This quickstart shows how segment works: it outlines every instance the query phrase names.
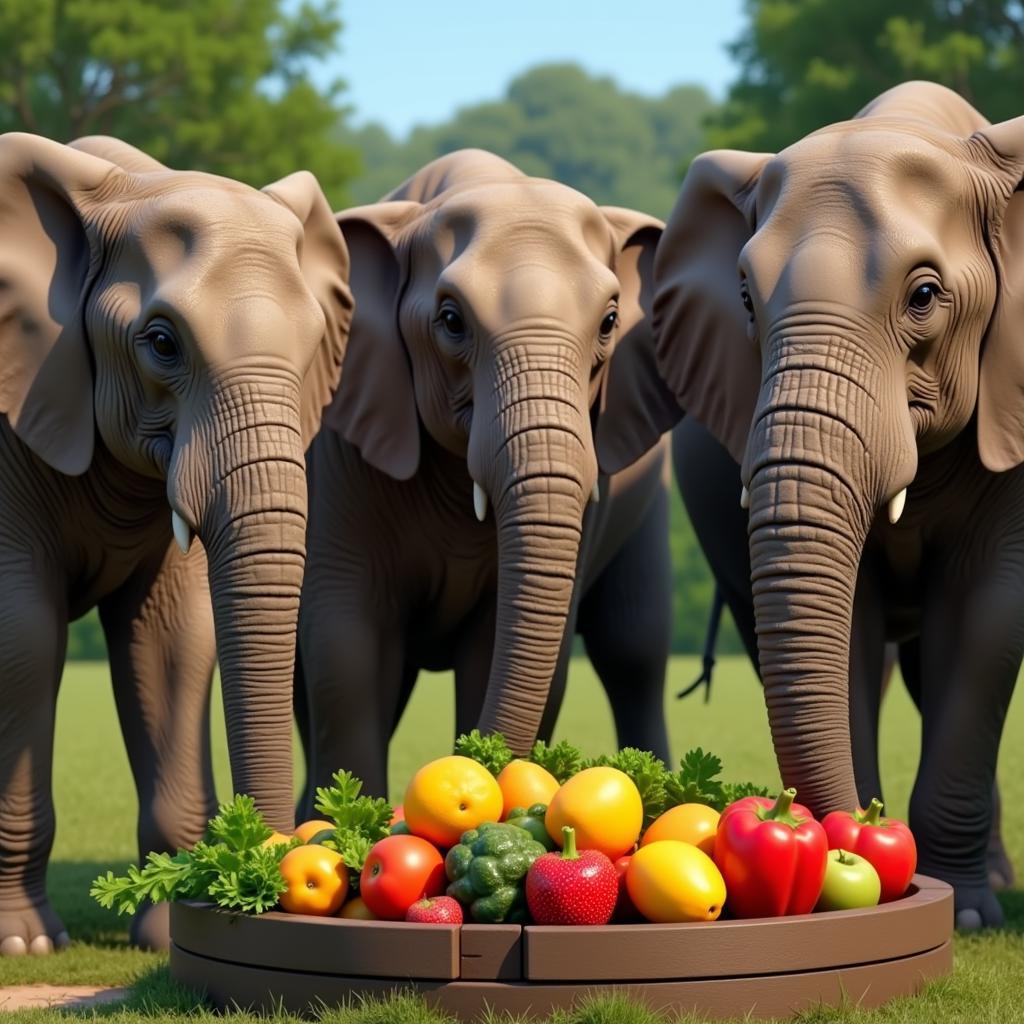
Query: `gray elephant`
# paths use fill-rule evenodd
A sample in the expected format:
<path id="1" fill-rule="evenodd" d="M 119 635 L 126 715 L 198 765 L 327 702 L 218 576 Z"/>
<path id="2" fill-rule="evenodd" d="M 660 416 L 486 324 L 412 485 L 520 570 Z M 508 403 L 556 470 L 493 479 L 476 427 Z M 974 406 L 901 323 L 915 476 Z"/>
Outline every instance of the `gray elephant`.
<path id="1" fill-rule="evenodd" d="M 1003 919 L 985 868 L 1000 733 L 1024 648 L 1024 120 L 991 126 L 958 95 L 931 83 L 908 83 L 882 95 L 852 120 L 826 127 L 777 154 L 705 153 L 691 167 L 657 253 L 655 311 L 659 366 L 680 403 L 741 465 L 739 503 L 748 510 L 750 569 L 759 658 L 774 743 L 783 779 L 817 813 L 846 808 L 879 791 L 877 724 L 885 640 L 917 645 L 924 745 L 910 813 L 923 870 L 955 885 L 957 922 L 969 928 Z"/>
<path id="2" fill-rule="evenodd" d="M 647 419 L 642 381 L 674 412 L 675 402 L 654 375 L 650 326 L 651 264 L 662 223 L 633 211 L 600 207 L 567 186 L 528 177 L 493 154 L 470 150 L 436 160 L 378 203 L 337 216 L 352 255 L 356 308 L 343 383 L 309 452 L 310 558 L 300 613 L 300 662 L 311 740 L 310 781 L 319 785 L 340 765 L 357 772 L 373 793 L 385 792 L 387 745 L 419 669 L 455 668 L 458 729 L 500 730 L 519 753 L 552 724 L 576 625 L 619 713 L 620 738 L 667 752 L 662 695 L 671 615 L 667 514 L 667 447 Z"/>
<path id="3" fill-rule="evenodd" d="M 234 787 L 253 796 L 273 826 L 287 829 L 293 822 L 291 703 L 295 631 L 305 551 L 306 498 L 303 453 L 338 380 L 352 307 L 345 243 L 314 177 L 298 172 L 261 192 L 208 174 L 174 172 L 113 139 L 91 138 L 68 147 L 33 135 L 0 136 L 0 579 L 0 954 L 44 953 L 68 939 L 46 897 L 46 870 L 54 833 L 51 775 L 55 701 L 63 664 L 68 623 L 98 605 L 109 650 L 116 702 L 139 797 L 139 852 L 189 845 L 199 838 L 214 805 L 208 729 L 209 690 L 215 659 L 220 662 Z M 134 936 L 146 944 L 166 942 L 166 917 L 158 911 L 135 921 Z"/>

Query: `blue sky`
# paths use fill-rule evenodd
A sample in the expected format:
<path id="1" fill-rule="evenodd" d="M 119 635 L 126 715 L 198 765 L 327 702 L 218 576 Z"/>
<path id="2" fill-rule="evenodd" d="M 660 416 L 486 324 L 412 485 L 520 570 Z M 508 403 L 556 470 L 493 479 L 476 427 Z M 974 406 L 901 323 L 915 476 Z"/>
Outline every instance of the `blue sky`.
<path id="1" fill-rule="evenodd" d="M 612 75 L 623 87 L 654 96 L 681 82 L 698 82 L 720 97 L 734 72 L 724 45 L 735 38 L 742 25 L 742 0 L 562 0 L 357 0 L 346 0 L 341 9 L 345 24 L 340 55 L 320 69 L 323 77 L 341 76 L 348 82 L 347 101 L 355 108 L 353 122 L 380 121 L 394 133 L 403 134 L 414 124 L 444 121 L 460 106 L 500 96 L 510 78 L 539 62 L 575 61 L 594 73 Z"/>

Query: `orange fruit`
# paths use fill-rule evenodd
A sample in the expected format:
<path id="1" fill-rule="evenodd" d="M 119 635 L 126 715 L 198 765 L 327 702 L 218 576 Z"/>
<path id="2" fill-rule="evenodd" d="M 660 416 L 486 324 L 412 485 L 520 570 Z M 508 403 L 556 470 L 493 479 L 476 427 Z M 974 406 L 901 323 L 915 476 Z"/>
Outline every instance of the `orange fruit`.
<path id="1" fill-rule="evenodd" d="M 268 847 L 287 844 L 291 842 L 294 837 L 276 831 L 259 845 Z"/>
<path id="2" fill-rule="evenodd" d="M 362 898 L 357 896 L 345 903 L 338 914 L 339 917 L 347 919 L 368 920 L 378 920 L 366 905 Z"/>
<path id="3" fill-rule="evenodd" d="M 712 855 L 720 814 L 712 808 L 698 803 L 687 803 L 669 809 L 656 819 L 648 828 L 640 842 L 641 847 L 663 840 L 676 840 L 691 844 L 709 856 Z"/>
<path id="4" fill-rule="evenodd" d="M 597 849 L 613 861 L 632 850 L 639 837 L 643 821 L 643 807 L 640 794 L 632 780 L 620 770 L 605 765 L 583 770 L 565 782 L 551 800 L 545 818 L 545 826 L 552 839 L 561 847 L 563 840 L 562 828 L 569 825 L 575 829 L 577 849 Z"/>
<path id="5" fill-rule="evenodd" d="M 322 820 L 311 820 L 302 824 L 296 828 L 294 835 L 302 840 L 303 843 L 308 843 L 319 833 L 326 830 L 334 830 L 336 826 L 333 822 Z"/>
<path id="6" fill-rule="evenodd" d="M 484 822 L 497 822 L 501 819 L 503 804 L 502 792 L 494 776 L 476 761 L 459 755 L 451 755 L 434 760 L 418 770 L 408 785 L 403 802 L 406 824 L 412 834 L 428 840 L 441 848 L 449 848 L 457 844 L 462 834 Z"/>
<path id="7" fill-rule="evenodd" d="M 315 845 L 298 846 L 284 855 L 280 863 L 280 870 L 289 888 L 280 897 L 281 906 L 286 912 L 323 916 L 335 914 L 341 907 L 349 891 L 349 875 L 340 855 L 326 847 Z"/>
<path id="8" fill-rule="evenodd" d="M 502 821 L 506 819 L 513 808 L 517 807 L 528 808 L 537 803 L 549 804 L 560 785 L 556 778 L 541 766 L 522 759 L 516 759 L 508 763 L 496 778 L 503 795 Z"/>

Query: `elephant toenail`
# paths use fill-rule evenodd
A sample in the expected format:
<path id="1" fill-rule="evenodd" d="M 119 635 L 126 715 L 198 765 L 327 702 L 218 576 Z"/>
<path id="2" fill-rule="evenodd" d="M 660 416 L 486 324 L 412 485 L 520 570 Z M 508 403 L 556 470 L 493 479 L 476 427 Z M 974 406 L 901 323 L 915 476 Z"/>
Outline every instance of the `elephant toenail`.
<path id="1" fill-rule="evenodd" d="M 956 915 L 956 927 L 961 930 L 970 931 L 979 930 L 983 925 L 982 917 L 979 911 L 973 908 L 970 908 L 959 911 Z"/>
<path id="2" fill-rule="evenodd" d="M 0 956 L 22 956 L 26 954 L 27 948 L 25 941 L 21 936 L 8 936 L 0 942 Z"/>
<path id="3" fill-rule="evenodd" d="M 28 949 L 29 953 L 33 955 L 47 955 L 53 952 L 54 945 L 51 939 L 46 935 L 38 935 L 31 940 Z"/>

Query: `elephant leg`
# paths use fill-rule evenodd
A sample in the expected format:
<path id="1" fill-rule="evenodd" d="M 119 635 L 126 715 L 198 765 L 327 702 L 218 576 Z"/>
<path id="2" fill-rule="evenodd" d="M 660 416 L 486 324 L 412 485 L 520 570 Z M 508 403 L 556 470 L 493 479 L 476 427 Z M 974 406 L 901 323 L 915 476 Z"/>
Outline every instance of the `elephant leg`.
<path id="1" fill-rule="evenodd" d="M 920 871 L 949 881 L 954 886 L 957 925 L 966 928 L 1001 925 L 1004 916 L 990 884 L 986 855 L 993 822 L 992 798 L 999 744 L 1008 706 L 1024 652 L 1024 574 L 1012 569 L 1007 558 L 1007 572 L 985 574 L 983 579 L 942 578 L 925 612 L 921 641 L 921 701 L 923 724 L 922 758 L 911 801 L 910 822 L 918 843 Z"/>
<path id="2" fill-rule="evenodd" d="M 670 754 L 664 703 L 664 689 L 672 626 L 672 582 L 668 532 L 668 492 L 660 488 L 638 527 L 582 598 L 577 627 L 585 642 L 586 650 L 608 696 L 615 722 L 618 746 L 649 750 L 669 764 Z"/>
<path id="3" fill-rule="evenodd" d="M 68 934 L 46 896 L 46 873 L 54 836 L 55 820 L 51 788 L 56 697 L 66 648 L 67 618 L 58 596 L 63 588 L 42 578 L 38 564 L 5 562 L 0 569 L 4 592 L 0 612 L 0 837 L 0 956 L 47 952 L 68 943 Z"/>
<path id="4" fill-rule="evenodd" d="M 139 801 L 137 836 L 140 864 L 150 851 L 169 852 L 190 847 L 202 837 L 207 821 L 216 811 L 210 737 L 210 695 L 216 655 L 214 620 L 207 579 L 207 561 L 202 547 L 195 543 L 186 557 L 173 543 L 157 563 L 140 568 L 123 586 L 100 603 L 99 612 L 107 642 L 117 710 Z M 168 907 L 164 904 L 140 908 L 131 925 L 131 941 L 144 948 L 167 949 L 169 941 Z"/>
<path id="5" fill-rule="evenodd" d="M 299 823 L 311 819 L 314 795 L 310 766 L 312 751 L 312 740 L 309 701 L 302 669 L 301 652 L 297 644 L 294 673 L 293 694 L 293 713 L 302 752 L 304 771 L 302 788 L 296 803 L 295 820 Z"/>
<path id="6" fill-rule="evenodd" d="M 867 807 L 873 797 L 882 798 L 878 743 L 880 708 L 885 669 L 885 622 L 882 590 L 870 557 L 865 553 L 858 577 L 851 625 L 849 702 L 851 746 L 859 800 L 862 807 Z"/>
<path id="7" fill-rule="evenodd" d="M 326 579 L 314 562 L 309 565 L 299 620 L 299 646 L 310 721 L 310 748 L 307 767 L 309 792 L 329 784 L 335 771 L 346 768 L 363 781 L 366 795 L 386 797 L 389 740 L 398 716 L 405 675 L 405 634 L 398 621 L 375 620 L 371 609 L 354 596 L 351 582 L 337 578 Z"/>
<path id="8" fill-rule="evenodd" d="M 483 708 L 493 651 L 496 607 L 494 599 L 482 600 L 463 630 L 456 646 L 453 663 L 455 680 L 456 714 L 455 730 L 456 736 L 466 733 L 476 727 Z"/>
<path id="9" fill-rule="evenodd" d="M 755 626 L 748 535 L 748 512 L 740 506 L 741 483 L 740 468 L 727 451 L 706 429 L 690 417 L 685 417 L 672 432 L 672 453 L 676 480 L 687 513 L 701 547 L 736 626 L 755 671 L 759 672 L 758 646 Z"/>

